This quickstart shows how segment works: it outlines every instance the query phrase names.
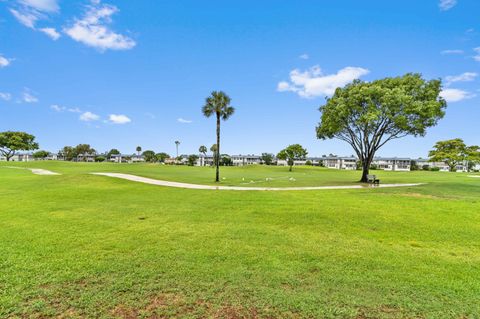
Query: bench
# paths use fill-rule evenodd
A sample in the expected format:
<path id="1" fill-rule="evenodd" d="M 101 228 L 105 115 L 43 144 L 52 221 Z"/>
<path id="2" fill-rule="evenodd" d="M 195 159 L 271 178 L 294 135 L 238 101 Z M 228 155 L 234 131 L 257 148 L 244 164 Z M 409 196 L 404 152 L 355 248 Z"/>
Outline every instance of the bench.
<path id="1" fill-rule="evenodd" d="M 373 184 L 378 184 L 376 185 L 380 184 L 380 179 L 377 178 L 376 175 L 367 175 L 367 182 Z"/>

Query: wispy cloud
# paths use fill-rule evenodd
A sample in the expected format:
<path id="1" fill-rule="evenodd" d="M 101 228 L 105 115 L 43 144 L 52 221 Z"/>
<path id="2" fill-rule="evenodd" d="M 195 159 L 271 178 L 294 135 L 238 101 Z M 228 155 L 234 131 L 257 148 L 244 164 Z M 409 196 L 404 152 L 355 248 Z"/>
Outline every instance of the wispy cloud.
<path id="1" fill-rule="evenodd" d="M 55 111 L 58 112 L 62 112 L 66 110 L 66 107 L 57 105 L 55 104 L 56 105 L 51 105 L 50 108 Z"/>
<path id="2" fill-rule="evenodd" d="M 54 28 L 49 27 L 45 28 L 41 28 L 38 30 L 44 33 L 48 36 L 53 40 L 55 41 L 59 39 L 61 37 L 60 33 Z"/>
<path id="3" fill-rule="evenodd" d="M 56 12 L 59 10 L 58 1 L 56 0 L 19 0 L 18 2 L 23 5 L 39 11 L 46 12 Z"/>
<path id="4" fill-rule="evenodd" d="M 193 122 L 192 120 L 182 119 L 184 118 L 179 118 L 178 117 L 177 122 L 185 124 L 188 124 Z"/>
<path id="5" fill-rule="evenodd" d="M 455 6 L 457 5 L 457 0 L 440 0 L 439 2 L 439 6 L 440 10 L 445 11 L 449 10 Z"/>
<path id="6" fill-rule="evenodd" d="M 29 91 L 31 90 L 25 89 L 22 95 L 22 98 L 23 102 L 30 103 L 36 103 L 40 100 Z"/>
<path id="7" fill-rule="evenodd" d="M 476 94 L 464 90 L 448 88 L 450 89 L 445 89 L 439 94 L 448 102 L 458 102 L 463 100 L 472 98 L 476 96 Z"/>
<path id="8" fill-rule="evenodd" d="M 441 51 L 441 54 L 444 55 L 459 55 L 464 54 L 464 51 L 463 50 L 455 49 L 448 49 L 450 50 L 445 50 Z"/>
<path id="9" fill-rule="evenodd" d="M 96 48 L 102 51 L 110 49 L 113 50 L 127 50 L 132 48 L 137 44 L 134 40 L 127 36 L 117 33 L 110 29 L 109 25 L 112 21 L 111 16 L 119 11 L 116 6 L 105 4 L 101 4 L 100 0 L 93 0 L 87 8 L 85 15 L 80 19 L 76 19 L 73 25 L 64 29 L 64 32 L 74 40 L 82 43 L 88 46 Z"/>
<path id="10" fill-rule="evenodd" d="M 11 94 L 9 93 L 4 92 L 0 92 L 0 99 L 7 101 L 9 101 L 11 98 Z"/>
<path id="11" fill-rule="evenodd" d="M 0 68 L 2 68 L 10 65 L 11 61 L 11 60 L 4 57 L 5 56 L 0 55 Z"/>
<path id="12" fill-rule="evenodd" d="M 347 67 L 340 70 L 335 74 L 324 75 L 319 66 L 314 66 L 303 72 L 298 69 L 295 69 L 290 72 L 290 82 L 284 81 L 278 83 L 277 90 L 281 92 L 293 92 L 304 98 L 311 98 L 321 96 L 330 96 L 334 93 L 336 88 L 342 87 L 356 79 L 369 73 L 369 70 L 359 67 Z"/>
<path id="13" fill-rule="evenodd" d="M 308 60 L 309 59 L 309 55 L 306 53 L 305 53 L 301 55 L 300 54 L 299 58 L 304 60 Z"/>
<path id="14" fill-rule="evenodd" d="M 85 122 L 89 122 L 96 121 L 100 119 L 100 116 L 89 111 L 82 113 L 79 117 L 80 120 Z"/>
<path id="15" fill-rule="evenodd" d="M 114 114 L 110 114 L 109 117 L 109 122 L 115 124 L 126 124 L 131 122 L 131 119 L 125 115 L 121 114 L 118 115 Z"/>
<path id="16" fill-rule="evenodd" d="M 446 76 L 445 79 L 445 85 L 448 86 L 456 82 L 470 82 L 475 80 L 478 75 L 477 73 L 473 72 L 466 72 L 459 75 L 451 76 Z"/>
<path id="17" fill-rule="evenodd" d="M 49 36 L 51 39 L 56 40 L 61 36 L 54 28 L 50 27 L 46 27 L 38 29 L 36 27 L 37 22 L 48 18 L 50 14 L 59 12 L 58 0 L 17 0 L 16 2 L 12 1 L 12 7 L 8 9 L 12 15 L 16 18 L 18 22 L 29 28 L 42 32 Z"/>
<path id="18" fill-rule="evenodd" d="M 480 62 L 480 47 L 475 48 L 473 49 L 476 55 L 473 57 L 475 61 L 476 61 Z"/>

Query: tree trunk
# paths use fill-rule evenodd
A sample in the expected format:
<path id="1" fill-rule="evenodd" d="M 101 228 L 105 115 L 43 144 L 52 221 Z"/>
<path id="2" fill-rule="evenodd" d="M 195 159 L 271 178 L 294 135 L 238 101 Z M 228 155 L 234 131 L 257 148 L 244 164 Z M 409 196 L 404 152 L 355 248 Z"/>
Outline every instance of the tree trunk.
<path id="1" fill-rule="evenodd" d="M 289 170 L 291 173 L 292 169 L 292 166 L 289 166 Z"/>
<path id="2" fill-rule="evenodd" d="M 369 182 L 368 181 L 367 175 L 369 174 L 369 168 L 370 164 L 368 160 L 366 161 L 362 161 L 362 176 L 360 182 L 365 183 Z"/>
<path id="3" fill-rule="evenodd" d="M 217 155 L 215 160 L 216 162 L 216 177 L 215 181 L 218 182 L 220 181 L 219 174 L 219 167 L 220 149 L 220 115 L 221 114 L 217 113 L 216 131 L 217 141 L 217 147 L 216 151 Z"/>

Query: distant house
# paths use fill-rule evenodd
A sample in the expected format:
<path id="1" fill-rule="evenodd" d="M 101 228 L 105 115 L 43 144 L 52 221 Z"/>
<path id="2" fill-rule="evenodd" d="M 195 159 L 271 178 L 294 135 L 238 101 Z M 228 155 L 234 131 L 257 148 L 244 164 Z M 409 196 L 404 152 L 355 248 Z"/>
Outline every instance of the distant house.
<path id="1" fill-rule="evenodd" d="M 355 157 L 344 157 L 330 156 L 320 158 L 321 162 L 322 161 L 324 167 L 328 168 L 337 169 L 352 170 L 356 170 L 357 168 L 357 158 Z"/>
<path id="2" fill-rule="evenodd" d="M 377 157 L 373 159 L 372 164 L 376 166 L 378 170 L 395 171 L 410 171 L 411 167 L 411 159 L 409 158 L 399 158 L 395 157 L 389 158 Z"/>
<path id="3" fill-rule="evenodd" d="M 79 154 L 75 159 L 76 162 L 95 162 L 95 159 L 96 155 L 94 154 Z"/>
<path id="4" fill-rule="evenodd" d="M 296 159 L 298 160 L 294 160 L 294 166 L 299 166 L 306 165 L 307 159 Z M 289 161 L 285 160 L 278 159 L 277 161 L 277 165 L 280 166 L 288 166 L 288 162 Z"/>
<path id="5" fill-rule="evenodd" d="M 419 168 L 420 169 L 424 168 L 425 167 L 429 169 L 436 168 L 438 168 L 440 172 L 441 171 L 447 172 L 450 171 L 450 167 L 444 162 L 432 162 L 427 159 L 416 159 L 415 162 Z M 456 171 L 459 172 L 468 172 L 468 163 L 469 162 L 465 161 L 456 165 Z"/>
<path id="6" fill-rule="evenodd" d="M 26 153 L 24 154 L 16 154 L 10 158 L 10 161 L 17 162 L 24 162 L 33 161 L 35 160 L 32 154 Z M 1 156 L 0 154 L 0 161 L 5 161 L 8 159 L 4 156 Z"/>
<path id="7" fill-rule="evenodd" d="M 261 161 L 261 156 L 255 155 L 231 155 L 230 157 L 234 166 L 243 166 L 261 164 L 262 160 Z"/>

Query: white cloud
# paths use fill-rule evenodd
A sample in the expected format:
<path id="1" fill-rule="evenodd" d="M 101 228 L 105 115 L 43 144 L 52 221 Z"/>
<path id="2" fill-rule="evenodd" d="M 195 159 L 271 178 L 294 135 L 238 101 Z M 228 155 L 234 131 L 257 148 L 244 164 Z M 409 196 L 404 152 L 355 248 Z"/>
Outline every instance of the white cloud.
<path id="1" fill-rule="evenodd" d="M 63 106 L 55 105 L 51 105 L 50 108 L 58 112 L 62 112 L 65 111 L 66 108 Z"/>
<path id="2" fill-rule="evenodd" d="M 9 101 L 11 99 L 11 95 L 10 93 L 0 92 L 0 99 L 2 99 L 6 101 Z"/>
<path id="3" fill-rule="evenodd" d="M 81 121 L 89 122 L 92 121 L 96 121 L 100 119 L 100 116 L 91 112 L 88 111 L 83 113 L 79 116 L 79 118 Z"/>
<path id="4" fill-rule="evenodd" d="M 309 55 L 305 53 L 301 55 L 300 54 L 299 58 L 304 60 L 308 60 L 309 59 Z"/>
<path id="5" fill-rule="evenodd" d="M 313 67 L 303 72 L 297 69 L 292 70 L 290 73 L 290 82 L 284 81 L 278 83 L 277 90 L 281 92 L 288 91 L 295 92 L 300 96 L 306 98 L 311 98 L 321 96 L 330 96 L 334 93 L 336 88 L 345 86 L 345 85 L 358 78 L 369 73 L 369 70 L 358 67 L 346 67 L 338 71 L 336 74 L 324 75 L 319 66 L 313 66 Z"/>
<path id="6" fill-rule="evenodd" d="M 121 115 L 111 114 L 109 116 L 109 121 L 114 124 L 126 124 L 131 122 L 131 119 L 125 115 L 119 114 Z"/>
<path id="7" fill-rule="evenodd" d="M 38 14 L 33 13 L 25 11 L 20 12 L 14 9 L 9 9 L 12 14 L 19 22 L 27 27 L 34 29 L 36 21 L 39 19 Z"/>
<path id="8" fill-rule="evenodd" d="M 0 56 L 0 68 L 6 67 L 6 66 L 10 65 L 11 60 L 10 60 L 6 58 L 1 55 Z"/>
<path id="9" fill-rule="evenodd" d="M 477 54 L 473 57 L 475 61 L 476 61 L 480 62 L 480 47 L 475 48 L 473 49 L 475 52 Z"/>
<path id="10" fill-rule="evenodd" d="M 57 32 L 55 28 L 45 27 L 47 28 L 41 28 L 38 30 L 44 33 L 52 39 L 54 40 L 58 40 L 60 37 L 61 36 L 59 32 Z"/>
<path id="11" fill-rule="evenodd" d="M 72 26 L 64 29 L 64 32 L 74 40 L 103 51 L 108 49 L 115 50 L 125 50 L 133 48 L 136 44 L 134 40 L 128 37 L 113 31 L 108 26 L 111 22 L 111 16 L 119 11 L 116 6 L 106 4 L 102 5 L 99 0 L 94 0 L 90 6 L 82 19 L 77 19 Z"/>
<path id="12" fill-rule="evenodd" d="M 20 3 L 27 7 L 29 7 L 36 10 L 46 12 L 56 12 L 60 9 L 58 5 L 57 0 L 19 0 Z"/>
<path id="13" fill-rule="evenodd" d="M 73 108 L 68 108 L 67 111 L 70 112 L 75 113 L 79 113 L 83 112 L 78 108 L 77 107 Z"/>
<path id="14" fill-rule="evenodd" d="M 447 76 L 445 77 L 446 85 L 447 86 L 451 85 L 452 83 L 459 82 L 469 82 L 474 81 L 478 74 L 474 72 L 466 72 L 459 75 L 453 76 Z"/>
<path id="15" fill-rule="evenodd" d="M 456 102 L 475 97 L 476 95 L 467 91 L 462 90 L 458 89 L 444 89 L 440 94 L 440 96 L 444 98 L 447 102 Z"/>
<path id="16" fill-rule="evenodd" d="M 39 101 L 40 100 L 31 93 L 27 90 L 28 91 L 24 91 L 22 95 L 22 100 L 27 103 L 35 103 Z"/>
<path id="17" fill-rule="evenodd" d="M 457 0 L 440 0 L 439 5 L 440 10 L 445 11 L 446 11 L 452 8 L 457 4 Z"/>
<path id="18" fill-rule="evenodd" d="M 444 55 L 457 55 L 464 54 L 464 51 L 463 50 L 455 49 L 448 49 L 450 50 L 445 50 L 441 51 L 441 54 Z"/>
<path id="19" fill-rule="evenodd" d="M 178 117 L 177 122 L 185 124 L 188 124 L 193 122 L 192 120 L 182 119 L 184 118 L 179 118 Z"/>

